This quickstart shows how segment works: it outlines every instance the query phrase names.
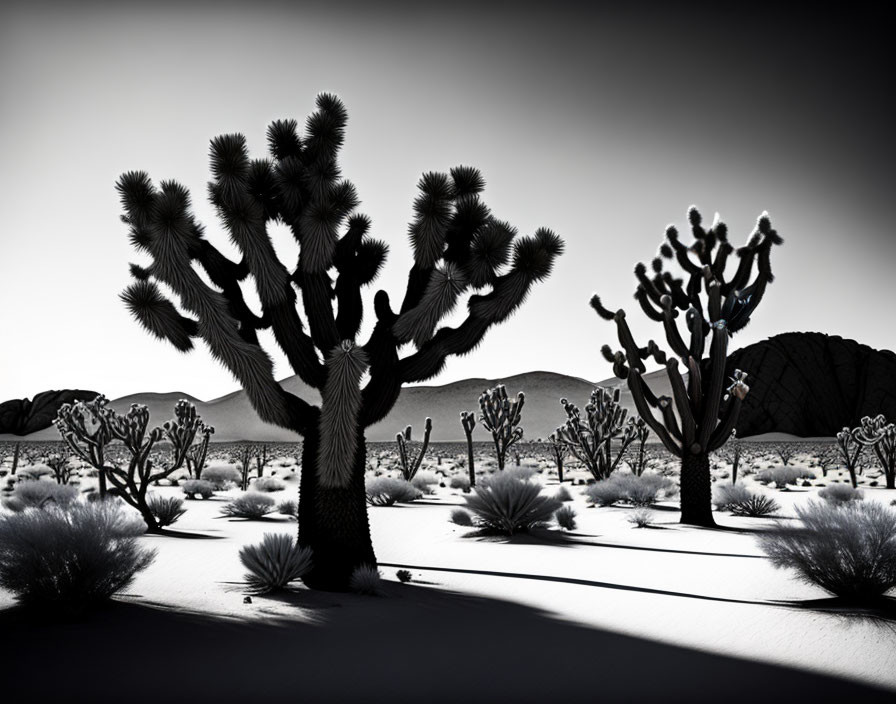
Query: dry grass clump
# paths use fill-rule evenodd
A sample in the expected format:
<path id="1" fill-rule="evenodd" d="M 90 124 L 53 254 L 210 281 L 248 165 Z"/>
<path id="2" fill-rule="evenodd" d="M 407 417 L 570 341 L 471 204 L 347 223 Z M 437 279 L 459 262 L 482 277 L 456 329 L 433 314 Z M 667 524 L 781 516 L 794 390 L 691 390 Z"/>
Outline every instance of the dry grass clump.
<path id="1" fill-rule="evenodd" d="M 220 512 L 227 516 L 255 520 L 259 519 L 270 513 L 275 511 L 275 501 L 272 497 L 258 493 L 250 492 L 237 497 L 223 507 Z"/>
<path id="2" fill-rule="evenodd" d="M 367 502 L 373 506 L 390 506 L 395 504 L 412 502 L 421 497 L 421 492 L 413 484 L 402 479 L 383 476 L 367 480 L 365 488 Z"/>
<path id="3" fill-rule="evenodd" d="M 312 565 L 312 550 L 307 547 L 300 547 L 292 535 L 265 533 L 260 544 L 244 546 L 239 553 L 239 559 L 248 572 L 245 578 L 251 590 L 260 594 L 284 589 L 291 582 L 298 580 L 309 571 Z"/>
<path id="4" fill-rule="evenodd" d="M 548 523 L 562 504 L 554 498 L 541 496 L 541 486 L 518 478 L 506 472 L 500 472 L 490 477 L 480 485 L 475 487 L 475 494 L 466 498 L 467 506 L 475 515 L 479 525 L 486 529 L 509 535 L 520 532 Z"/>

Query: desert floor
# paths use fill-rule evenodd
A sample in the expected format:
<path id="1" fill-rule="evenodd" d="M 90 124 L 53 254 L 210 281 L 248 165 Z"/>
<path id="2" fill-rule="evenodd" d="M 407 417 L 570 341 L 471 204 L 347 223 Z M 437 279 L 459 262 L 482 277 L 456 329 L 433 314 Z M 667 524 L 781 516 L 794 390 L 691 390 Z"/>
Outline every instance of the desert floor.
<path id="1" fill-rule="evenodd" d="M 109 608 L 77 622 L 40 624 L 19 610 L 10 594 L 0 591 L 0 620 L 5 678 L 0 686 L 5 701 L 228 702 L 280 701 L 337 702 L 547 702 L 573 696 L 581 700 L 618 701 L 896 701 L 896 619 L 841 611 L 820 589 L 798 582 L 791 573 L 773 568 L 757 545 L 756 534 L 773 521 L 716 514 L 726 531 L 679 526 L 676 500 L 656 505 L 652 527 L 637 529 L 627 520 L 634 508 L 589 508 L 580 486 L 570 486 L 579 526 L 572 532 L 553 527 L 510 538 L 487 537 L 448 521 L 452 509 L 465 504 L 462 491 L 439 486 L 416 503 L 369 508 L 372 535 L 384 581 L 383 596 L 312 592 L 300 586 L 284 594 L 254 597 L 248 604 L 237 550 L 268 532 L 295 532 L 295 520 L 275 514 L 259 522 L 224 518 L 219 508 L 240 490 L 233 488 L 207 500 L 187 501 L 188 511 L 166 535 L 140 538 L 159 550 L 156 559 Z M 818 487 L 781 490 L 755 485 L 781 503 L 780 518 L 792 519 L 794 506 L 813 497 Z M 272 495 L 278 500 L 296 497 L 297 483 L 288 460 L 275 467 L 287 488 Z M 866 487 L 864 499 L 891 503 L 896 492 Z M 557 478 L 546 472 L 534 477 L 554 494 Z M 402 585 L 395 576 L 398 569 L 410 570 L 413 581 Z M 157 487 L 162 495 L 183 495 L 179 487 Z"/>

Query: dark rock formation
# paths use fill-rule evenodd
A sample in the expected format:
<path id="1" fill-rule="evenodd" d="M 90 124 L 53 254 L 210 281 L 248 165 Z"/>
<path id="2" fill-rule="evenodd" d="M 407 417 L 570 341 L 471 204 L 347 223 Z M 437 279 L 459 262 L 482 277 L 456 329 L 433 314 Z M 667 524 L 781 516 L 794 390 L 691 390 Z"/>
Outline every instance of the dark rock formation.
<path id="1" fill-rule="evenodd" d="M 25 399 L 15 399 L 0 403 L 0 433 L 8 433 L 18 435 L 25 435 L 51 426 L 61 405 L 78 400 L 90 400 L 97 396 L 98 392 L 82 390 L 52 390 L 36 394 L 33 400 Z"/>
<path id="2" fill-rule="evenodd" d="M 890 421 L 896 421 L 896 354 L 887 350 L 877 350 L 852 340 L 820 333 L 797 332 L 781 334 L 733 352 L 727 360 L 727 375 L 731 375 L 736 368 L 747 371 L 749 390 L 737 426 L 738 438 L 770 432 L 782 432 L 804 437 L 833 436 L 845 426 L 857 427 L 862 416 L 882 414 Z"/>

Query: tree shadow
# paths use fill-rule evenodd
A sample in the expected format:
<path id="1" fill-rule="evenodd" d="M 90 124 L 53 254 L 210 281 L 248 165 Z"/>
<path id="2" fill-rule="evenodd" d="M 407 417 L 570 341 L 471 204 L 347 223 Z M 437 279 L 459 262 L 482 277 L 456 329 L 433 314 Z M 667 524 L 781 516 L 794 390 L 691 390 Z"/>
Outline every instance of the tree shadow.
<path id="1" fill-rule="evenodd" d="M 0 627 L 10 648 L 4 664 L 16 676 L 4 679 L 3 697 L 18 703 L 75 700 L 97 702 L 241 702 L 301 699 L 308 702 L 489 703 L 511 701 L 521 704 L 549 702 L 569 698 L 607 702 L 717 702 L 721 691 L 727 703 L 754 702 L 773 697 L 780 701 L 833 701 L 892 702 L 893 692 L 825 675 L 694 650 L 571 623 L 522 604 L 388 581 L 383 598 L 302 590 L 252 600 L 242 621 L 118 601 L 78 622 L 37 623 L 18 607 L 0 612 Z M 263 609 L 273 601 L 296 610 L 294 616 L 272 616 Z M 51 672 L 41 656 L 49 645 L 64 657 L 54 658 Z M 134 669 L 136 663 L 156 663 L 153 670 Z M 470 656 L 476 642 L 487 644 L 487 649 Z M 555 656 L 543 651 L 545 647 L 563 649 Z"/>

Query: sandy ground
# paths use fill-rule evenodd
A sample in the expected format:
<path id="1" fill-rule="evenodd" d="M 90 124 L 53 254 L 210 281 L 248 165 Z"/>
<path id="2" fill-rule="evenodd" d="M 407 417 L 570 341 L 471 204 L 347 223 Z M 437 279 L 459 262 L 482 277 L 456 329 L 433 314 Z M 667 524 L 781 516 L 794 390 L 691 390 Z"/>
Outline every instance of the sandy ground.
<path id="1" fill-rule="evenodd" d="M 274 701 L 287 698 L 308 701 L 551 701 L 565 695 L 613 701 L 835 701 L 849 695 L 861 701 L 893 701 L 896 696 L 896 623 L 806 608 L 801 602 L 825 598 L 827 594 L 771 566 L 757 546 L 756 532 L 771 521 L 717 514 L 718 522 L 736 530 L 714 531 L 678 525 L 677 502 L 664 502 L 654 510 L 654 528 L 637 529 L 627 521 L 631 508 L 589 508 L 579 486 L 571 487 L 579 527 L 573 532 L 551 529 L 513 538 L 482 537 L 449 521 L 450 510 L 465 503 L 461 491 L 442 488 L 414 504 L 370 508 L 371 530 L 386 588 L 384 597 L 315 593 L 300 587 L 286 595 L 245 598 L 238 547 L 259 541 L 265 532 L 295 532 L 295 521 L 276 515 L 258 522 L 220 517 L 220 508 L 238 489 L 188 503 L 189 509 L 168 535 L 140 539 L 159 550 L 156 560 L 109 609 L 84 622 L 61 625 L 35 624 L 22 617 L 9 594 L 0 593 L 0 630 L 11 648 L 4 660 L 7 675 L 0 691 L 15 695 L 7 701 L 48 701 L 76 694 L 90 701 Z M 771 490 L 786 517 L 818 489 Z M 866 488 L 866 499 L 890 503 L 896 492 Z M 293 480 L 275 499 L 295 498 L 298 484 Z M 399 584 L 396 570 L 411 570 L 412 583 Z M 180 488 L 160 487 L 161 494 L 180 495 Z M 556 479 L 547 479 L 545 492 L 556 492 Z"/>

